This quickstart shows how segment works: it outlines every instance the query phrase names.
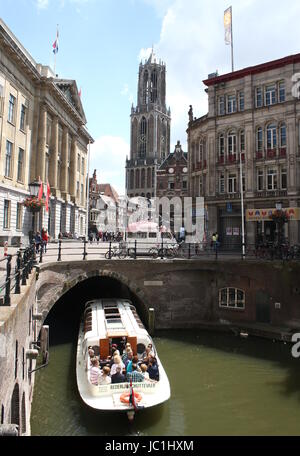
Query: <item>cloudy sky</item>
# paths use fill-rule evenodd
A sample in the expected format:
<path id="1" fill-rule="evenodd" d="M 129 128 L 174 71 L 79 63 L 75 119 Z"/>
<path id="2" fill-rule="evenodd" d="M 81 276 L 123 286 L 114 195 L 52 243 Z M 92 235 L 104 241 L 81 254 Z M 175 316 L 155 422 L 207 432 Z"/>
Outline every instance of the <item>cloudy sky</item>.
<path id="1" fill-rule="evenodd" d="M 179 139 L 186 149 L 186 133 L 189 104 L 193 105 L 195 117 L 207 112 L 207 100 L 202 81 L 208 74 L 217 70 L 222 74 L 231 71 L 230 48 L 224 42 L 223 12 L 228 6 L 233 5 L 235 68 L 238 69 L 300 52 L 299 20 L 300 14 L 300 1 L 288 0 L 284 3 L 280 0 L 78 0 L 0 0 L 0 15 L 36 61 L 53 66 L 52 45 L 55 39 L 57 23 L 60 31 L 60 45 L 57 60 L 57 71 L 60 77 L 76 79 L 78 86 L 82 88 L 82 99 L 88 122 L 88 128 L 95 140 L 91 153 L 91 174 L 95 168 L 101 183 L 110 182 L 120 194 L 124 193 L 125 174 L 124 169 L 125 159 L 129 152 L 130 124 L 130 108 L 132 103 L 136 104 L 138 66 L 140 61 L 148 56 L 153 44 L 158 57 L 165 61 L 167 66 L 167 104 L 171 107 L 172 117 L 171 139 L 172 149 Z"/>

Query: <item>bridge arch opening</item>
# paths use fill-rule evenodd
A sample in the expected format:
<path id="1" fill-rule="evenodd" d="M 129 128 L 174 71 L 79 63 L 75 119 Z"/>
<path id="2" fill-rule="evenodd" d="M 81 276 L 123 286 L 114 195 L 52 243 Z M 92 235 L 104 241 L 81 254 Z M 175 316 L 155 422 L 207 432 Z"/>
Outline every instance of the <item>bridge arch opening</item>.
<path id="1" fill-rule="evenodd" d="M 94 299 L 107 298 L 129 299 L 135 307 L 139 316 L 146 327 L 148 326 L 148 307 L 139 294 L 139 290 L 134 288 L 133 284 L 129 284 L 121 277 L 102 274 L 98 274 L 87 278 L 78 278 L 77 283 L 71 284 L 69 289 L 49 308 L 49 312 L 44 324 L 50 325 L 50 342 L 53 343 L 69 339 L 77 336 L 80 321 L 84 308 L 86 302 Z"/>

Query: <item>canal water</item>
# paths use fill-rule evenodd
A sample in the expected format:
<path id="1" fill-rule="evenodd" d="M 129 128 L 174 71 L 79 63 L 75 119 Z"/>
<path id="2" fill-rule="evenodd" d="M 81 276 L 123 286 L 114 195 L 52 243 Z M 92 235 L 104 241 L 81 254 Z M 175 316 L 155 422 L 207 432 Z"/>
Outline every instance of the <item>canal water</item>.
<path id="1" fill-rule="evenodd" d="M 145 436 L 260 435 L 300 435 L 300 359 L 292 359 L 290 346 L 282 343 L 250 338 L 244 339 L 231 335 L 199 331 L 182 331 L 160 332 L 154 339 L 159 355 L 169 377 L 171 388 L 171 399 L 163 405 L 156 408 L 142 411 L 138 413 L 133 424 L 129 424 L 125 414 L 112 414 L 93 411 L 84 405 L 79 396 L 76 385 L 75 366 L 77 335 L 76 315 L 68 313 L 61 315 L 53 315 L 49 322 L 51 335 L 50 363 L 47 368 L 37 372 L 31 419 L 32 435 L 55 436 L 91 435 L 96 436 L 129 436 L 138 435 Z"/>

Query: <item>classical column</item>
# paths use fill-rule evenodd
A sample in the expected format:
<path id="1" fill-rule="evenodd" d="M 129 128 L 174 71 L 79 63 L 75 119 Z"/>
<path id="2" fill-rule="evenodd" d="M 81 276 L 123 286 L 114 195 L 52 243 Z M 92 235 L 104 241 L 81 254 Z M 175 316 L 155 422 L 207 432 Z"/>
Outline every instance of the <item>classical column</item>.
<path id="1" fill-rule="evenodd" d="M 36 174 L 35 178 L 40 177 L 42 181 L 44 181 L 45 173 L 46 146 L 46 142 L 47 120 L 47 111 L 45 106 L 42 106 L 40 110 L 39 126 L 38 147 L 38 153 L 36 159 Z"/>
<path id="2" fill-rule="evenodd" d="M 77 142 L 76 137 L 72 137 L 71 152 L 70 171 L 70 175 L 69 190 L 70 194 L 73 198 L 75 202 L 76 195 L 76 191 L 77 173 L 77 152 L 78 154 L 77 146 Z"/>
<path id="3" fill-rule="evenodd" d="M 51 188 L 55 189 L 59 188 L 59 184 L 57 181 L 57 173 L 58 151 L 58 117 L 55 117 L 53 120 L 52 136 L 51 143 L 51 149 L 49 167 L 49 183 Z"/>
<path id="4" fill-rule="evenodd" d="M 63 138 L 62 145 L 61 162 L 62 160 L 61 169 L 61 189 L 62 193 L 67 194 L 68 192 L 67 180 L 68 166 L 68 143 L 69 135 L 67 127 L 63 127 Z"/>

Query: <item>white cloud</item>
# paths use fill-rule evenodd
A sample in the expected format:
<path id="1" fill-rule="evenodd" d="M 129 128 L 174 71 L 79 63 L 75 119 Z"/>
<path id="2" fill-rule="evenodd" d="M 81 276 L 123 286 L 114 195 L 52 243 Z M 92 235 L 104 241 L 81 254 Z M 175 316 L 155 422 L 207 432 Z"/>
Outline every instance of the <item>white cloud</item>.
<path id="1" fill-rule="evenodd" d="M 299 52 L 298 21 L 300 13 L 300 2 L 294 2 L 280 14 L 277 12 L 282 10 L 282 0 L 232 0 L 229 4 L 227 0 L 141 0 L 147 4 L 152 5 L 156 12 L 163 17 L 159 42 L 154 46 L 157 57 L 166 62 L 167 70 L 167 103 L 171 106 L 172 120 L 171 134 L 172 138 L 172 148 L 178 138 L 185 145 L 189 105 L 193 104 L 194 116 L 199 117 L 207 112 L 207 96 L 204 91 L 205 87 L 202 82 L 208 74 L 218 70 L 220 74 L 228 73 L 231 69 L 230 52 L 230 46 L 226 46 L 224 42 L 224 34 L 223 15 L 226 8 L 231 4 L 233 8 L 233 19 L 235 68 L 239 69 Z M 147 57 L 152 49 L 141 49 L 138 59 Z"/>
<path id="2" fill-rule="evenodd" d="M 49 1 L 50 0 L 36 0 L 36 5 L 38 9 L 46 9 L 48 7 Z"/>
<path id="3" fill-rule="evenodd" d="M 111 136 L 103 136 L 98 138 L 92 146 L 91 144 L 90 174 L 91 176 L 95 168 L 97 171 L 97 178 L 99 183 L 111 183 L 116 190 L 120 195 L 124 195 L 125 191 L 125 166 L 126 156 L 129 156 L 129 146 L 123 138 Z"/>
<path id="4" fill-rule="evenodd" d="M 126 82 L 123 86 L 122 90 L 121 91 L 121 95 L 127 97 L 130 103 L 133 103 L 134 101 L 134 97 L 130 90 L 129 91 L 129 86 Z"/>

